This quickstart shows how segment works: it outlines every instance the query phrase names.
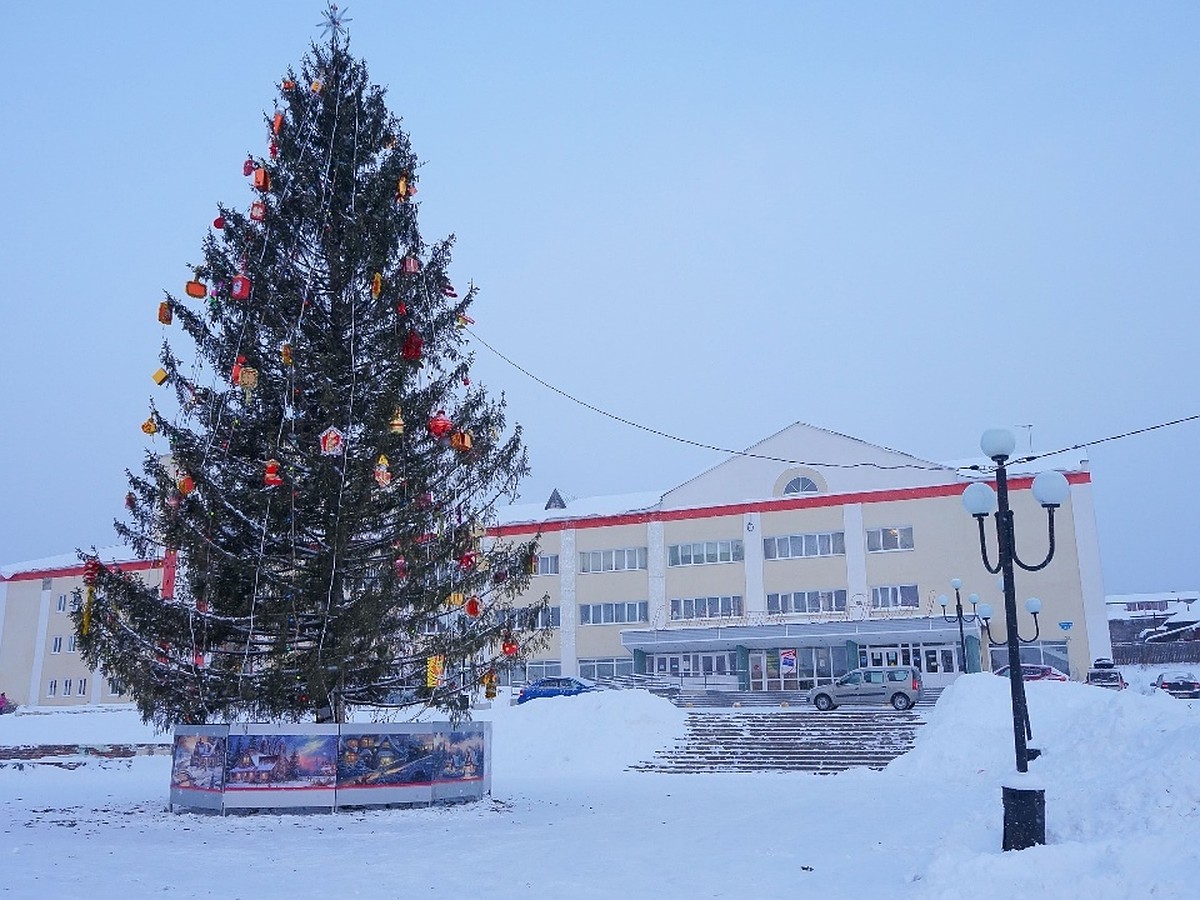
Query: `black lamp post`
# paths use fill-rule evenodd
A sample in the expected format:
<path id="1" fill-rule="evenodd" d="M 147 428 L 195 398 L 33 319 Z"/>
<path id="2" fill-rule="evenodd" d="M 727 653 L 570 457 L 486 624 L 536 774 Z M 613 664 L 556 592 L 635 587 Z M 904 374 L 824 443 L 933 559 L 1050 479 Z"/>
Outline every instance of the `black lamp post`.
<path id="1" fill-rule="evenodd" d="M 963 582 L 958 578 L 952 578 L 951 585 L 955 594 L 956 613 L 953 619 L 946 613 L 949 601 L 946 595 L 938 596 L 938 602 L 942 608 L 944 620 L 948 623 L 957 621 L 960 635 L 960 652 L 964 671 L 971 672 L 965 641 L 965 635 L 964 624 L 971 624 L 982 618 L 976 609 L 979 599 L 978 594 L 973 593 L 969 595 L 968 600 L 972 608 L 972 614 L 964 614 L 960 590 Z"/>
<path id="2" fill-rule="evenodd" d="M 1032 490 L 1035 498 L 1048 512 L 1048 553 L 1040 563 L 1032 565 L 1023 562 L 1016 553 L 1013 512 L 1010 507 L 1006 463 L 1015 448 L 1015 437 L 1007 429 L 989 429 L 983 434 L 980 445 L 985 455 L 996 463 L 996 491 L 983 482 L 971 483 L 961 497 L 967 510 L 978 522 L 981 554 L 984 566 L 992 574 L 1001 574 L 1004 594 L 1012 714 L 1017 776 L 1013 785 L 1004 785 L 1004 850 L 1020 849 L 1045 843 L 1045 798 L 1043 789 L 1023 786 L 1031 756 L 1027 744 L 1030 728 L 1021 662 L 1014 577 L 1014 565 L 1031 572 L 1046 568 L 1055 553 L 1054 512 L 1067 498 L 1070 489 L 1065 477 L 1060 472 L 1043 472 L 1034 479 Z M 990 514 L 994 514 L 999 560 L 993 567 L 989 560 L 984 519 Z M 1035 617 L 1035 641 L 1037 637 L 1036 613 L 1040 608 L 1040 601 L 1029 606 Z"/>

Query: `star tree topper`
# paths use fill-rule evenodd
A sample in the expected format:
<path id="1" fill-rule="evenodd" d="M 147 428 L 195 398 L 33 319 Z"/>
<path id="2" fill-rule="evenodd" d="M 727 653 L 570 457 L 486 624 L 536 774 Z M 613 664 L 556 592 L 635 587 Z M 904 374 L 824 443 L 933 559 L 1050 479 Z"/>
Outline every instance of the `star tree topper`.
<path id="1" fill-rule="evenodd" d="M 322 37 L 324 38 L 332 32 L 335 38 L 339 35 L 343 37 L 347 36 L 347 30 L 344 24 L 353 20 L 345 15 L 349 10 L 339 10 L 338 4 L 330 3 L 324 13 L 323 21 L 317 24 L 322 28 Z"/>

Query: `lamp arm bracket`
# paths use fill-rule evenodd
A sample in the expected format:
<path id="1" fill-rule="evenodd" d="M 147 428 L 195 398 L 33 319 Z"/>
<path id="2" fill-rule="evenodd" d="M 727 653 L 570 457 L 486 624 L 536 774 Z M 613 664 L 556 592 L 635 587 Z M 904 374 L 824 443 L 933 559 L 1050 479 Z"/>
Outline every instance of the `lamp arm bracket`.
<path id="1" fill-rule="evenodd" d="M 999 574 L 1002 566 L 999 562 L 994 566 L 990 563 L 988 553 L 986 534 L 983 516 L 975 516 L 978 523 L 980 545 L 982 560 L 986 570 L 991 574 Z"/>
<path id="2" fill-rule="evenodd" d="M 1051 561 L 1055 553 L 1054 507 L 1047 507 L 1048 521 L 1048 551 L 1042 562 L 1033 565 L 1025 563 L 1018 557 L 1014 540 L 1012 554 L 1014 562 L 1024 571 L 1035 572 L 1045 568 Z"/>

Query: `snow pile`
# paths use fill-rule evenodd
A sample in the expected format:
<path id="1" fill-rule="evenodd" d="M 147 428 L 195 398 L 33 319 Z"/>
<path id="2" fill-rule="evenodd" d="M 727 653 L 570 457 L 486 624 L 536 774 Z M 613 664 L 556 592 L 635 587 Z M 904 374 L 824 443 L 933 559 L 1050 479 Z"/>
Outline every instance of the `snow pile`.
<path id="1" fill-rule="evenodd" d="M 497 778 L 587 777 L 620 773 L 630 765 L 649 758 L 656 750 L 670 745 L 683 736 L 686 713 L 668 701 L 644 691 L 609 691 L 586 693 L 571 697 L 542 698 L 515 706 L 500 705 L 473 715 L 476 719 L 490 718 L 493 723 L 493 771 Z"/>

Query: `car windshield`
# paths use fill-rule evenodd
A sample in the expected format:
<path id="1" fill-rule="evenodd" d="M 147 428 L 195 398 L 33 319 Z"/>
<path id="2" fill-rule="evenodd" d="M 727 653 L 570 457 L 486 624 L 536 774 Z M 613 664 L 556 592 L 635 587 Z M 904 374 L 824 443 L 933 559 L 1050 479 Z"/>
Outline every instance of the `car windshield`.
<path id="1" fill-rule="evenodd" d="M 1165 682 L 1190 681 L 1195 681 L 1196 679 L 1192 673 L 1185 673 L 1177 672 L 1163 675 L 1161 680 Z"/>
<path id="2" fill-rule="evenodd" d="M 1089 671 L 1089 680 L 1095 682 L 1111 682 L 1115 683 L 1120 681 L 1120 674 L 1111 670 Z"/>

